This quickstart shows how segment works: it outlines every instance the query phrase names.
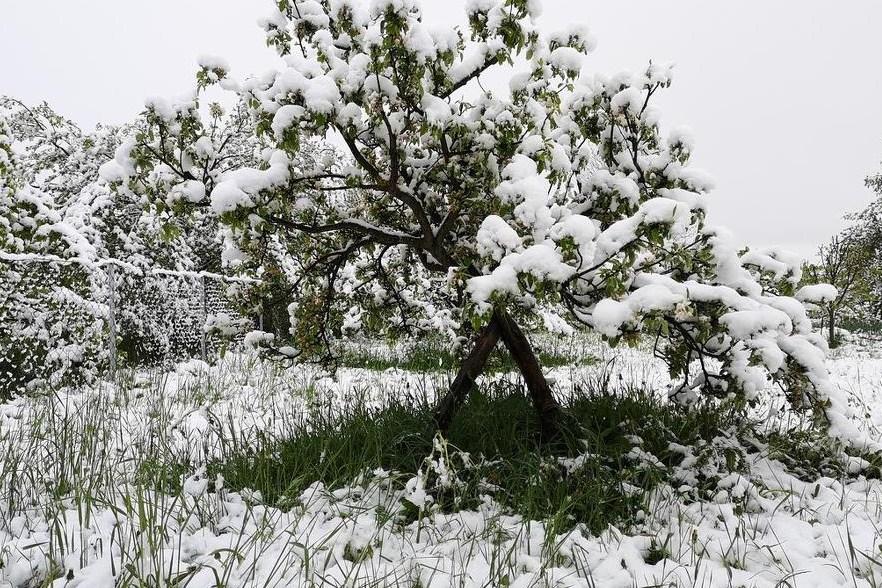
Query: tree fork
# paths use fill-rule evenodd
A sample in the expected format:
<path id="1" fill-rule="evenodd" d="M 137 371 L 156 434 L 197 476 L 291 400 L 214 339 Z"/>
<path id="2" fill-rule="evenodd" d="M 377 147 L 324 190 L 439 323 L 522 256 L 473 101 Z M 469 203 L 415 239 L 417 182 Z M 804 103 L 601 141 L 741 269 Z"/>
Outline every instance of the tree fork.
<path id="1" fill-rule="evenodd" d="M 526 384 L 539 419 L 542 440 L 548 440 L 554 437 L 558 431 L 559 406 L 555 399 L 527 337 L 510 315 L 503 311 L 495 311 L 490 322 L 479 334 L 472 350 L 463 362 L 448 392 L 440 402 L 434 417 L 437 428 L 445 434 L 448 430 L 451 422 L 456 411 L 465 399 L 466 395 L 476 384 L 477 377 L 482 373 L 491 352 L 501 338 L 517 365 Z"/>
<path id="2" fill-rule="evenodd" d="M 557 435 L 559 422 L 560 408 L 543 373 L 537 357 L 528 339 L 511 315 L 503 311 L 496 311 L 493 316 L 499 321 L 501 337 L 506 347 L 516 363 L 529 391 L 535 409 L 539 418 L 541 437 L 543 441 L 550 440 Z"/>
<path id="3" fill-rule="evenodd" d="M 464 400 L 469 391 L 475 386 L 477 377 L 482 373 L 490 354 L 496 346 L 500 336 L 500 327 L 498 318 L 494 315 L 490 323 L 481 330 L 472 350 L 462 363 L 456 377 L 453 381 L 447 393 L 436 408 L 434 418 L 437 428 L 446 434 L 455 413 Z"/>

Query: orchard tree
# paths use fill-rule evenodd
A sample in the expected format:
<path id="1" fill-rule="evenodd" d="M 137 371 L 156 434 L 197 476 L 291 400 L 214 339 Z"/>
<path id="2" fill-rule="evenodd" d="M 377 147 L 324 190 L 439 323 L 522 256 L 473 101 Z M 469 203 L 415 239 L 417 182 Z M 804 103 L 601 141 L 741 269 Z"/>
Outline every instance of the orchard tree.
<path id="1" fill-rule="evenodd" d="M 162 266 L 172 261 L 178 269 L 219 271 L 223 262 L 236 264 L 239 258 L 234 246 L 222 250 L 221 243 L 230 230 L 218 225 L 218 218 L 208 206 L 208 196 L 224 173 L 244 167 L 260 165 L 263 143 L 244 104 L 234 101 L 229 109 L 205 99 L 203 92 L 208 81 L 219 81 L 225 74 L 226 66 L 214 61 L 203 65 L 197 76 L 197 87 L 193 95 L 175 102 L 157 98 L 151 99 L 111 161 L 106 162 L 100 169 L 101 180 L 120 199 L 138 203 L 154 232 L 164 241 L 178 244 L 173 247 L 174 258 L 157 262 Z M 267 286 L 246 289 L 239 293 L 256 312 Z M 267 254 L 262 260 L 270 267 L 272 243 L 265 243 Z"/>
<path id="2" fill-rule="evenodd" d="M 214 214 L 182 216 L 172 214 L 169 208 L 175 194 L 154 206 L 145 206 L 144 194 L 112 189 L 99 179 L 99 169 L 111 174 L 115 164 L 112 159 L 126 136 L 136 136 L 150 126 L 149 113 L 132 124 L 119 127 L 103 125 L 86 132 L 45 104 L 30 106 L 14 98 L 0 97 L 0 121 L 3 125 L 0 170 L 0 254 L 0 340 L 0 362 L 15 378 L 0 388 L 88 380 L 97 376 L 108 359 L 106 342 L 111 278 L 114 283 L 117 325 L 122 336 L 118 344 L 132 360 L 163 359 L 180 338 L 199 342 L 202 314 L 192 312 L 200 299 L 190 283 L 150 273 L 155 267 L 172 270 L 219 270 L 221 246 Z M 218 141 L 220 156 L 230 166 L 256 165 L 252 156 L 254 135 L 247 116 L 226 116 L 216 109 L 207 115 L 206 137 L 199 146 L 210 150 L 212 137 Z M 167 181 L 161 169 L 144 179 L 156 187 Z"/>
<path id="3" fill-rule="evenodd" d="M 865 296 L 862 317 L 877 322 L 882 321 L 882 173 L 877 173 L 865 179 L 866 186 L 872 190 L 876 197 L 863 211 L 849 217 L 854 223 L 852 231 L 860 242 L 862 247 L 866 252 L 865 256 L 867 261 L 862 279 L 865 289 Z"/>
<path id="4" fill-rule="evenodd" d="M 854 319 L 864 324 L 878 324 L 882 317 L 882 173 L 865 178 L 866 186 L 876 193 L 877 198 L 861 211 L 845 216 L 851 225 L 819 247 L 816 263 L 807 264 L 804 279 L 809 282 L 824 282 L 834 285 L 838 290 L 837 296 L 823 304 L 824 324 L 828 332 L 828 343 L 834 345 L 836 324 L 844 317 Z"/>
<path id="5" fill-rule="evenodd" d="M 88 292 L 94 284 L 89 274 L 64 265 L 44 266 L 30 261 L 33 255 L 50 255 L 56 258 L 90 256 L 95 251 L 87 238 L 63 217 L 53 195 L 34 185 L 33 178 L 47 175 L 35 173 L 30 166 L 32 152 L 19 157 L 15 146 L 21 146 L 15 118 L 0 117 L 0 398 L 33 385 L 89 380 L 104 357 L 102 351 L 103 318 L 101 310 L 90 303 Z"/>
<path id="6" fill-rule="evenodd" d="M 85 184 L 82 174 L 73 172 L 75 156 L 71 139 L 78 131 L 45 105 L 32 109 L 15 100 L 0 95 L 0 118 L 3 122 L 9 154 L 13 154 L 15 146 L 14 164 L 8 165 L 4 175 L 15 188 L 7 190 L 3 210 L 7 220 L 7 230 L 3 250 L 8 253 L 44 253 L 91 257 L 94 249 L 88 239 L 75 223 L 65 222 L 64 206 Z M 97 157 L 97 161 L 104 161 L 114 151 L 115 144 Z"/>
<path id="7" fill-rule="evenodd" d="M 813 332 L 801 300 L 830 297 L 830 287 L 809 287 L 795 293 L 800 268 L 774 252 L 738 251 L 724 232 L 705 226 L 707 179 L 687 164 L 693 147 L 686 133 L 661 134 L 654 98 L 671 83 L 671 69 L 654 64 L 635 76 L 591 77 L 582 72 L 583 60 L 595 42 L 580 26 L 546 36 L 535 27 L 539 4 L 531 0 L 484 0 L 467 4 L 468 27 L 440 31 L 424 24 L 419 4 L 411 0 L 378 0 L 367 10 L 348 0 L 281 0 L 264 24 L 268 42 L 282 58 L 276 71 L 235 84 L 218 62 L 202 64 L 201 77 L 235 91 L 254 119 L 256 133 L 270 144 L 259 166 L 226 171 L 209 191 L 196 186 L 193 207 L 210 207 L 225 227 L 229 249 L 243 267 L 258 266 L 272 248 L 283 248 L 292 261 L 290 342 L 272 344 L 285 355 L 304 358 L 332 355 L 334 339 L 357 330 L 418 336 L 424 332 L 475 333 L 472 347 L 435 418 L 444 430 L 499 339 L 511 352 L 525 380 L 546 435 L 554 434 L 559 408 L 523 328 L 550 319 L 599 332 L 613 344 L 649 338 L 677 381 L 671 395 L 686 402 L 702 394 L 753 401 L 772 382 L 782 387 L 795 406 L 825 409 L 834 435 L 851 440 L 858 438 L 845 415 L 848 409 L 826 379 L 824 339 Z M 338 148 L 343 154 L 303 161 L 298 154 L 315 141 Z M 486 87 L 481 78 L 492 69 L 510 80 L 506 91 Z M 136 155 L 128 163 L 118 154 L 129 187 L 140 181 Z"/>
<path id="8" fill-rule="evenodd" d="M 825 300 L 820 305 L 824 313 L 824 324 L 828 332 L 827 340 L 830 347 L 837 345 L 836 329 L 841 313 L 845 312 L 853 316 L 860 314 L 862 305 L 868 300 L 874 253 L 865 235 L 856 227 L 833 237 L 818 248 L 817 261 L 806 266 L 805 277 L 809 283 L 823 283 L 835 286 L 837 291 L 836 295 Z"/>
<path id="9" fill-rule="evenodd" d="M 12 148 L 13 140 L 8 123 L 0 117 L 0 245 L 5 249 L 12 243 L 16 233 L 19 229 L 17 225 L 17 212 L 18 204 L 15 199 L 21 181 L 17 158 Z"/>
<path id="10" fill-rule="evenodd" d="M 40 216 L 30 220 L 40 238 L 23 247 L 30 253 L 40 253 L 92 263 L 110 258 L 141 267 L 156 265 L 189 269 L 200 262 L 198 250 L 213 247 L 213 254 L 205 256 L 219 258 L 219 249 L 216 244 L 216 222 L 210 221 L 214 234 L 200 233 L 198 225 L 183 227 L 181 218 L 172 218 L 175 228 L 149 208 L 145 210 L 142 200 L 120 191 L 115 192 L 99 181 L 99 169 L 111 160 L 124 138 L 136 132 L 139 123 L 119 126 L 101 125 L 88 133 L 44 103 L 33 107 L 11 97 L 0 97 L 0 114 L 6 121 L 17 146 L 19 176 L 31 195 L 31 200 L 39 199 Z"/>
<path id="11" fill-rule="evenodd" d="M 131 126 L 114 159 L 101 165 L 102 188 L 110 190 L 114 201 L 130 203 L 138 213 L 133 230 L 120 242 L 126 251 L 139 251 L 139 264 L 146 269 L 160 268 L 217 272 L 221 267 L 221 241 L 217 217 L 208 210 L 195 206 L 212 190 L 218 177 L 230 169 L 258 164 L 257 154 L 260 146 L 250 118 L 242 105 L 226 110 L 216 103 L 208 103 L 200 110 L 203 89 L 207 80 L 200 71 L 198 88 L 193 96 L 173 104 L 161 99 L 150 99 L 145 110 Z M 139 333 L 137 340 L 128 342 L 127 351 L 143 351 L 147 359 L 166 356 L 172 343 L 169 339 L 176 327 L 183 327 L 178 343 L 197 344 L 203 324 L 194 324 L 203 318 L 189 309 L 198 304 L 199 290 L 193 291 L 192 284 L 161 278 L 148 277 L 138 282 L 126 281 L 128 298 L 143 300 L 122 317 L 129 322 L 128 332 Z M 136 170 L 137 181 L 121 182 Z M 177 213 L 188 206 L 190 214 Z M 180 305 L 179 297 L 191 299 Z"/>

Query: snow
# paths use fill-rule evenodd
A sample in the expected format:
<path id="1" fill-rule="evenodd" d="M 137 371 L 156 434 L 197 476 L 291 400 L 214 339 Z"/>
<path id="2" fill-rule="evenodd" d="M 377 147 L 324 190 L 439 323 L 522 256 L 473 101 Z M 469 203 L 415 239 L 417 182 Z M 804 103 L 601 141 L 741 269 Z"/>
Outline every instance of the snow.
<path id="1" fill-rule="evenodd" d="M 271 90 L 281 95 L 296 94 L 301 96 L 304 107 L 313 112 L 329 114 L 333 112 L 340 102 L 341 98 L 339 90 L 334 79 L 328 75 L 316 75 L 312 77 L 307 77 L 295 67 L 288 67 L 279 73 Z"/>
<path id="2" fill-rule="evenodd" d="M 660 285 L 650 284 L 636 289 L 621 301 L 610 299 L 601 300 L 595 307 L 591 315 L 593 327 L 600 333 L 610 337 L 616 337 L 624 325 L 635 322 L 639 314 L 660 310 L 671 310 L 679 303 L 684 301 L 684 297 Z"/>
<path id="3" fill-rule="evenodd" d="M 198 139 L 194 145 L 194 149 L 198 157 L 202 159 L 211 159 L 217 155 L 217 151 L 214 146 L 210 137 L 206 136 L 203 136 Z"/>
<path id="4" fill-rule="evenodd" d="M 240 207 L 253 207 L 254 203 L 245 191 L 233 182 L 222 182 L 215 187 L 211 193 L 211 200 L 212 208 L 216 213 L 220 214 L 233 211 Z"/>
<path id="5" fill-rule="evenodd" d="M 550 201 L 550 183 L 542 176 L 536 173 L 536 162 L 527 156 L 520 154 L 516 154 L 508 165 L 501 171 L 505 180 L 499 184 L 495 191 L 496 195 L 504 202 L 515 204 L 514 215 L 524 226 L 530 227 L 536 240 L 542 240 L 555 221 L 550 213 L 548 205 Z"/>
<path id="6" fill-rule="evenodd" d="M 424 24 L 416 22 L 412 24 L 408 33 L 406 41 L 406 46 L 417 55 L 418 60 L 422 63 L 433 58 L 437 55 L 437 49 L 434 37 L 429 29 Z"/>
<path id="7" fill-rule="evenodd" d="M 225 72 L 230 72 L 230 67 L 228 62 L 224 58 L 213 55 L 200 55 L 197 60 L 197 62 L 200 68 L 204 68 L 208 70 L 219 70 Z"/>
<path id="8" fill-rule="evenodd" d="M 174 186 L 168 196 L 171 201 L 182 200 L 192 203 L 197 203 L 203 201 L 206 195 L 205 185 L 201 181 L 193 180 L 187 180 Z"/>
<path id="9" fill-rule="evenodd" d="M 425 111 L 426 119 L 431 125 L 443 126 L 449 121 L 452 115 L 450 108 L 447 102 L 440 98 L 426 93 L 421 100 L 421 108 Z"/>
<path id="10" fill-rule="evenodd" d="M 113 182 L 122 181 L 126 179 L 135 171 L 131 161 L 130 154 L 136 144 L 132 138 L 123 142 L 117 149 L 115 153 L 114 159 L 101 165 L 99 169 L 99 175 L 102 180 L 106 182 Z"/>
<path id="11" fill-rule="evenodd" d="M 271 333 L 254 330 L 256 331 L 251 331 L 245 334 L 243 344 L 247 347 L 257 348 L 266 345 L 271 345 L 274 341 L 275 335 Z"/>
<path id="12" fill-rule="evenodd" d="M 220 181 L 211 192 L 211 208 L 218 214 L 233 211 L 241 207 L 249 208 L 254 207 L 256 203 L 252 196 L 258 192 L 277 186 L 283 185 L 290 176 L 289 164 L 290 160 L 283 150 L 275 150 L 270 158 L 268 169 L 262 170 L 251 168 L 242 168 L 234 170 L 223 175 Z"/>
<path id="13" fill-rule="evenodd" d="M 819 303 L 817 304 L 828 302 L 835 300 L 838 294 L 837 290 L 834 286 L 827 284 L 815 284 L 803 286 L 796 292 L 795 297 L 802 302 Z"/>
<path id="14" fill-rule="evenodd" d="M 463 58 L 448 69 L 448 75 L 453 82 L 457 83 L 475 73 L 483 64 L 490 50 L 487 44 L 481 43 L 476 46 L 471 52 L 462 57 Z"/>
<path id="15" fill-rule="evenodd" d="M 522 253 L 510 255 L 505 261 L 512 264 L 520 272 L 530 274 L 540 280 L 549 280 L 553 282 L 562 282 L 572 276 L 575 270 L 569 265 L 564 263 L 561 255 L 551 242 L 546 242 L 533 245 L 525 249 Z"/>
<path id="16" fill-rule="evenodd" d="M 748 339 L 758 333 L 765 331 L 779 331 L 783 333 L 790 333 L 792 326 L 790 319 L 785 313 L 769 308 L 764 309 L 735 311 L 727 313 L 720 317 L 720 322 L 726 326 L 729 333 L 736 339 Z"/>
<path id="17" fill-rule="evenodd" d="M 286 131 L 304 114 L 305 110 L 303 107 L 296 105 L 284 105 L 277 110 L 273 118 L 271 125 L 275 138 L 280 141 L 282 140 Z"/>
<path id="18" fill-rule="evenodd" d="M 552 51 L 548 58 L 549 64 L 564 70 L 575 72 L 580 72 L 585 55 L 572 47 L 558 47 Z"/>
<path id="19" fill-rule="evenodd" d="M 592 174 L 589 180 L 587 190 L 596 190 L 616 193 L 624 200 L 630 203 L 636 203 L 639 198 L 639 189 L 636 183 L 633 179 L 618 174 L 614 175 L 607 170 L 599 170 Z"/>
<path id="20" fill-rule="evenodd" d="M 516 269 L 510 265 L 500 265 L 487 275 L 470 278 L 467 283 L 467 290 L 474 302 L 483 310 L 490 310 L 491 306 L 489 302 L 493 294 L 506 294 L 517 295 L 520 291 Z"/>
<path id="21" fill-rule="evenodd" d="M 521 249 L 523 244 L 522 240 L 515 230 L 508 225 L 499 215 L 489 215 L 482 222 L 476 237 L 477 252 L 481 255 L 490 257 L 497 262 L 510 253 Z"/>
<path id="22" fill-rule="evenodd" d="M 593 51 L 596 47 L 597 40 L 591 34 L 588 28 L 580 23 L 571 23 L 565 28 L 552 33 L 549 37 L 549 41 L 562 45 L 568 45 L 574 42 L 580 42 L 584 44 L 586 51 Z"/>
<path id="23" fill-rule="evenodd" d="M 470 278 L 467 283 L 467 289 L 474 303 L 482 310 L 489 309 L 491 297 L 495 294 L 501 295 L 508 294 L 515 296 L 521 294 L 518 276 L 527 274 L 540 281 L 547 280 L 554 282 L 563 282 L 572 276 L 575 271 L 573 267 L 565 263 L 562 256 L 551 240 L 529 246 L 521 251 L 506 254 L 501 263 L 487 275 Z M 485 232 L 482 250 L 486 252 L 501 254 L 501 250 Z M 509 239 L 512 245 L 516 242 L 514 232 L 497 228 L 494 238 Z"/>
<path id="24" fill-rule="evenodd" d="M 691 128 L 684 126 L 678 126 L 671 130 L 668 135 L 668 143 L 671 145 L 678 145 L 690 153 L 693 149 L 695 144 L 694 133 Z"/>
<path id="25" fill-rule="evenodd" d="M 639 117 L 644 104 L 645 98 L 639 88 L 633 87 L 628 87 L 618 92 L 611 100 L 611 106 L 614 113 L 626 113 L 635 117 Z"/>
<path id="26" fill-rule="evenodd" d="M 308 369 L 266 370 L 244 356 L 232 356 L 213 367 L 198 361 L 183 363 L 155 389 L 147 376 L 139 376 L 130 394 L 104 386 L 0 404 L 0 421 L 5 455 L 32 455 L 31 460 L 0 462 L 0 467 L 38 467 L 51 441 L 39 428 L 64 426 L 72 439 L 95 425 L 103 433 L 106 473 L 89 483 L 98 500 L 85 501 L 75 495 L 60 502 L 13 507 L 4 494 L 0 502 L 7 521 L 0 528 L 3 566 L 0 579 L 17 588 L 37 583 L 53 561 L 74 579 L 57 579 L 52 587 L 112 588 L 125 576 L 132 582 L 156 572 L 168 579 L 190 572 L 189 586 L 215 586 L 220 576 L 229 587 L 342 585 L 411 586 L 416 579 L 426 586 L 497 586 L 505 573 L 511 586 L 679 586 L 772 588 L 799 577 L 798 587 L 871 586 L 882 577 L 882 565 L 874 555 L 880 549 L 879 513 L 882 508 L 882 482 L 865 478 L 797 477 L 761 450 L 745 454 L 746 471 L 721 473 L 711 496 L 695 496 L 699 460 L 692 447 L 679 447 L 685 458 L 672 472 L 674 482 L 648 494 L 633 521 L 594 535 L 579 526 L 561 535 L 548 521 L 528 520 L 510 513 L 490 498 L 473 510 L 437 512 L 425 472 L 394 484 L 395 473 L 374 468 L 360 484 L 334 489 L 314 482 L 285 510 L 265 505 L 256 492 L 227 490 L 224 479 L 207 476 L 203 460 L 223 450 L 220 439 L 234 433 L 246 444 L 267 435 L 286 435 L 307 401 L 295 391 L 309 385 L 322 398 L 343 407 L 363 390 L 371 390 L 369 402 L 378 402 L 422 381 L 431 391 L 445 382 L 401 371 L 380 372 L 346 369 L 333 381 Z M 549 374 L 560 391 L 588 376 L 616 357 L 610 381 L 664 388 L 664 369 L 645 350 L 608 350 L 590 343 L 600 366 L 554 368 Z M 848 346 L 827 363 L 836 386 L 851 391 L 854 403 L 878 403 L 882 392 L 882 348 Z M 193 458 L 193 469 L 182 477 L 180 496 L 152 492 L 137 495 L 132 476 L 147 439 Z M 626 459 L 635 467 L 653 471 L 666 467 L 635 438 Z M 408 502 L 422 511 L 421 519 L 401 526 L 394 517 Z M 449 484 L 455 484 L 455 471 L 436 456 L 434 466 Z M 193 391 L 209 382 L 217 395 L 209 405 Z M 591 455 L 564 460 L 560 466 L 572 473 Z M 869 427 L 882 426 L 882 412 L 870 410 Z M 65 538 L 63 551 L 50 540 L 56 532 Z M 733 441 L 720 438 L 718 452 L 727 451 Z M 855 470 L 861 460 L 851 459 L 844 466 Z M 641 497 L 639 487 L 625 489 Z"/>
<path id="27" fill-rule="evenodd" d="M 154 113 L 160 118 L 170 123 L 174 118 L 176 114 L 176 106 L 170 102 L 166 98 L 159 96 L 154 96 L 146 99 L 145 102 L 145 107 Z"/>
<path id="28" fill-rule="evenodd" d="M 398 96 L 398 90 L 394 83 L 386 76 L 378 75 L 370 75 L 364 79 L 364 89 L 370 93 L 383 95 L 394 101 Z"/>

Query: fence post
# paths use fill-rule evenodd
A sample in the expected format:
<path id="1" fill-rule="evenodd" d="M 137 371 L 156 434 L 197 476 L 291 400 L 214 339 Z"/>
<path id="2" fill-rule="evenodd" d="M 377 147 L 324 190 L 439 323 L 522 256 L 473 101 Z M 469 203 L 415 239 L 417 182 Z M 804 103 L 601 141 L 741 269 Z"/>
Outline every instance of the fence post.
<path id="1" fill-rule="evenodd" d="M 115 266 L 112 262 L 108 264 L 107 276 L 109 289 L 109 304 L 108 302 L 109 311 L 108 324 L 109 328 L 108 349 L 110 358 L 110 370 L 113 381 L 117 382 L 117 331 L 115 305 L 116 292 L 115 285 Z"/>
<path id="2" fill-rule="evenodd" d="M 204 274 L 200 274 L 200 281 L 202 289 L 202 310 L 201 333 L 201 354 L 203 363 L 207 361 L 207 339 L 206 324 L 208 316 L 207 305 L 206 278 Z"/>

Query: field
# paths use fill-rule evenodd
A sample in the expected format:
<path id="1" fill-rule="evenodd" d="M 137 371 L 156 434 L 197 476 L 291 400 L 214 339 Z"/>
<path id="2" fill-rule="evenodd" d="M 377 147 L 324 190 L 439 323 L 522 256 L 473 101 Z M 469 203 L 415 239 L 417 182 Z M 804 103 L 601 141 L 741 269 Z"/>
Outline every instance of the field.
<path id="1" fill-rule="evenodd" d="M 139 3 L 5 2 L 0 14 L 0 99 L 0 588 L 882 588 L 882 185 L 879 108 L 882 2 L 764 6 L 761 12 L 701 3 L 597 3 L 530 0 L 215 0 Z M 847 118 L 825 92 L 811 92 L 833 71 L 848 82 Z"/>
<path id="2" fill-rule="evenodd" d="M 875 586 L 882 584 L 882 490 L 876 465 L 834 451 L 822 432 L 772 399 L 770 411 L 737 418 L 734 406 L 707 403 L 684 410 L 664 400 L 665 372 L 645 349 L 608 349 L 600 340 L 539 338 L 542 359 L 567 410 L 565 434 L 554 443 L 539 446 L 531 407 L 505 356 L 491 358 L 491 371 L 457 417 L 448 439 L 432 438 L 431 409 L 437 392 L 449 383 L 455 363 L 450 350 L 428 343 L 398 349 L 365 341 L 350 346 L 341 369 L 332 377 L 313 368 L 287 367 L 244 354 L 228 354 L 213 365 L 191 360 L 166 373 L 158 370 L 124 374 L 120 382 L 17 399 L 0 406 L 0 586 L 106 587 L 115 586 L 402 586 L 407 588 L 453 586 L 729 586 L 786 587 Z M 873 406 L 882 387 L 882 348 L 853 342 L 838 349 L 828 362 L 837 386 L 849 393 L 856 407 Z M 867 408 L 863 425 L 875 435 L 882 415 Z"/>

